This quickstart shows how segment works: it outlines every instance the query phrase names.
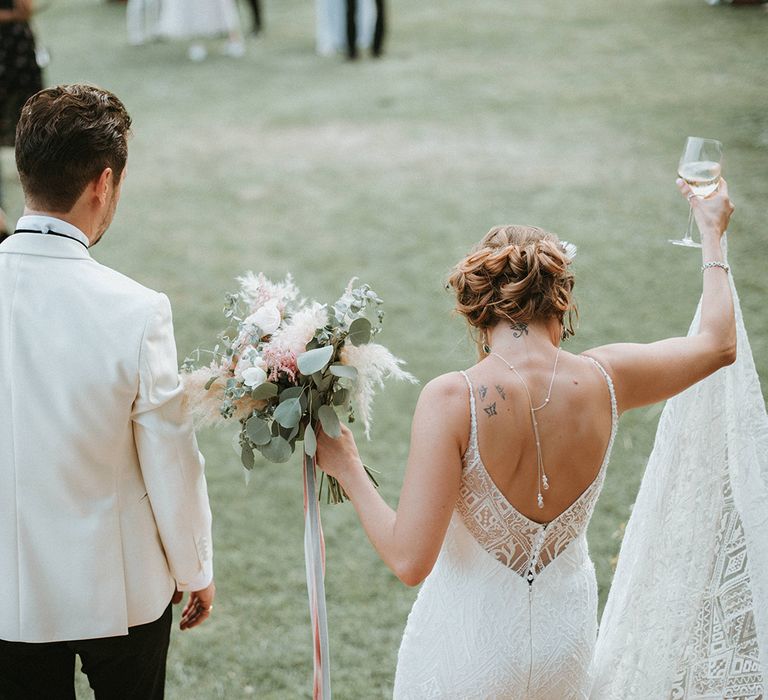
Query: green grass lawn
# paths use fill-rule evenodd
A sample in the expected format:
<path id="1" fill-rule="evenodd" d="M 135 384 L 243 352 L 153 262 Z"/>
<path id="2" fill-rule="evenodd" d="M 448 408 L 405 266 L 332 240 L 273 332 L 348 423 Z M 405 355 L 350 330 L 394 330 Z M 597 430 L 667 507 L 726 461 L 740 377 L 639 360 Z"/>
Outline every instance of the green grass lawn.
<path id="1" fill-rule="evenodd" d="M 248 54 L 240 61 L 213 55 L 200 66 L 187 61 L 185 45 L 166 43 L 137 48 L 126 45 L 123 6 L 94 0 L 55 0 L 36 22 L 39 38 L 53 54 L 47 83 L 89 81 L 110 88 L 123 98 L 136 121 L 128 174 L 118 217 L 94 257 L 171 296 L 181 359 L 199 345 L 210 345 L 221 323 L 222 296 L 245 268 L 280 276 L 290 269 L 306 294 L 332 302 L 352 274 L 370 283 L 384 297 L 388 314 L 383 340 L 421 380 L 472 364 L 474 351 L 442 285 L 450 266 L 495 223 L 536 223 L 579 245 L 576 269 L 582 326 L 567 348 L 576 351 L 614 340 L 648 341 L 686 331 L 700 291 L 699 253 L 666 243 L 683 232 L 688 212 L 674 185 L 676 163 L 686 135 L 716 136 L 726 144 L 725 173 L 738 208 L 732 225 L 731 258 L 759 371 L 768 377 L 766 192 L 768 188 L 768 14 L 761 8 L 708 7 L 703 0 L 599 0 L 390 2 L 391 32 L 385 59 L 354 64 L 315 56 L 313 4 L 307 0 L 266 2 L 267 34 L 248 41 Z M 199 630 L 173 636 L 167 695 L 169 699 L 309 698 L 312 653 L 303 569 L 301 465 L 260 466 L 246 489 L 229 430 L 201 433 L 214 512 L 218 598 L 213 619 Z M 328 554 L 327 581 L 334 691 L 339 699 L 390 697 L 399 637 L 416 592 L 397 582 L 371 550 L 349 506 L 323 508 Z M 624 416 L 605 489 L 589 532 L 604 602 L 619 541 L 612 535 L 628 516 L 653 439 L 660 406 Z M 362 447 L 367 462 L 382 470 L 382 492 L 394 504 L 398 495 L 417 387 L 393 386 L 377 399 L 373 440 Z M 8 151 L 2 161 L 11 217 L 19 213 L 21 202 Z"/>

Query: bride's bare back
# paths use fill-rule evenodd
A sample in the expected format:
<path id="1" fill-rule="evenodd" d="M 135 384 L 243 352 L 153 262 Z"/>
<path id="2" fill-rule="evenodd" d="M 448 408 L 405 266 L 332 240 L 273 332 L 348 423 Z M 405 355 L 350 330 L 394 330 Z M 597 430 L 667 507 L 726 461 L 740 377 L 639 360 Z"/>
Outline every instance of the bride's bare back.
<path id="1" fill-rule="evenodd" d="M 549 522 L 571 506 L 597 476 L 609 442 L 612 422 L 610 397 L 605 378 L 590 358 L 562 352 L 552 386 L 551 398 L 547 406 L 536 412 L 543 460 L 549 486 L 543 493 L 543 509 L 536 506 L 539 487 L 536 444 L 526 392 L 519 378 L 498 357 L 490 356 L 467 372 L 473 386 L 477 408 L 479 450 L 485 468 L 504 497 L 524 516 L 537 522 Z M 541 358 L 531 358 L 516 367 L 527 384 L 535 406 L 540 405 L 546 398 L 552 375 L 554 352 Z"/>

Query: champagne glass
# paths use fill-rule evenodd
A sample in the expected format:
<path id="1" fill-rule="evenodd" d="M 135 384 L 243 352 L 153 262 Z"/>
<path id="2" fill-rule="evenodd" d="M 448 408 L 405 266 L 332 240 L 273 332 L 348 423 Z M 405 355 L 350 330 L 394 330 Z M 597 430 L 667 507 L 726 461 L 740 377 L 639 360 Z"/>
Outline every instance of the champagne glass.
<path id="1" fill-rule="evenodd" d="M 678 174 L 690 187 L 694 196 L 705 198 L 716 191 L 721 177 L 722 155 L 722 143 L 716 140 L 698 137 L 688 137 L 678 167 Z M 694 220 L 692 208 L 689 208 L 688 224 L 684 238 L 677 240 L 669 240 L 676 245 L 700 248 L 702 244 L 695 242 L 692 238 L 692 233 Z"/>

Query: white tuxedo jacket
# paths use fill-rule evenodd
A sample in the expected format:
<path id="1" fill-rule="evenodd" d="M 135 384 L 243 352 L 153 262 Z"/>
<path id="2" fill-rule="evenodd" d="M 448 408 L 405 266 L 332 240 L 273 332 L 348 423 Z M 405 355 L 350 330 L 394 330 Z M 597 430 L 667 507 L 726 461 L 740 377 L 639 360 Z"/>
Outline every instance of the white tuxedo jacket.
<path id="1" fill-rule="evenodd" d="M 184 416 L 169 302 L 167 298 L 94 261 L 77 240 L 33 233 L 17 233 L 0 245 L 0 640 L 34 642 L 86 639 L 126 634 L 128 627 L 156 620 L 171 600 L 175 579 L 180 590 L 203 588 L 212 579 L 211 518 L 202 461 L 189 420 Z"/>

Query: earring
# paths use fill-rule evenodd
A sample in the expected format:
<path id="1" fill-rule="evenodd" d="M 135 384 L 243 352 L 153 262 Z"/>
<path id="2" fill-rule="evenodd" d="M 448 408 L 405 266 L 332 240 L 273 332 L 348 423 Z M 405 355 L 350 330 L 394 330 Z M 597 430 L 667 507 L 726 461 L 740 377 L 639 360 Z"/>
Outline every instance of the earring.
<path id="1" fill-rule="evenodd" d="M 482 349 L 484 353 L 484 354 L 488 355 L 491 353 L 491 349 L 488 343 L 487 336 L 485 332 L 483 332 L 482 337 Z"/>

